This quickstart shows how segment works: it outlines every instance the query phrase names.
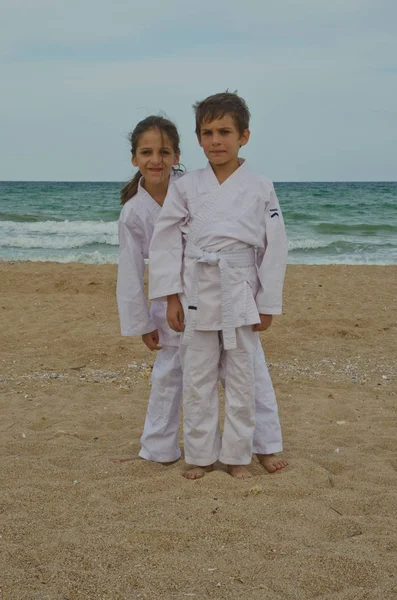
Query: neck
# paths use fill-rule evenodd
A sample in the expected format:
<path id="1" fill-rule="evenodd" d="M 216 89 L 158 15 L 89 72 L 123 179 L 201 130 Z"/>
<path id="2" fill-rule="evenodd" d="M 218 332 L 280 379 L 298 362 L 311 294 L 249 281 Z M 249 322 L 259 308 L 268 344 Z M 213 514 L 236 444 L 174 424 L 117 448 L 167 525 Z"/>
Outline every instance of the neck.
<path id="1" fill-rule="evenodd" d="M 220 185 L 227 179 L 239 168 L 240 164 L 237 157 L 236 158 L 224 164 L 220 165 L 215 165 L 210 163 L 216 177 Z"/>
<path id="2" fill-rule="evenodd" d="M 157 184 L 151 184 L 145 180 L 143 182 L 143 187 L 157 203 L 161 206 L 163 205 L 165 198 L 167 194 L 169 183 L 169 178 Z"/>

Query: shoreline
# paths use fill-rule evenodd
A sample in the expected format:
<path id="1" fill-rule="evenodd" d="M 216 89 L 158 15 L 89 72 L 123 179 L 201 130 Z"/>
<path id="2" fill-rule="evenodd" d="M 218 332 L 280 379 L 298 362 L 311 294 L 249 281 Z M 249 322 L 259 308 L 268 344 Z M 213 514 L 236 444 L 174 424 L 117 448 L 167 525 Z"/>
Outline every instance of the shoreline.
<path id="1" fill-rule="evenodd" d="M 107 263 L 88 263 L 75 261 L 69 262 L 65 262 L 50 260 L 45 260 L 41 261 L 37 260 L 15 259 L 4 259 L 0 258 L 0 265 L 17 264 L 46 264 L 69 265 L 80 265 L 90 267 L 117 266 L 117 262 Z M 395 267 L 397 270 L 397 263 L 387 263 L 383 264 L 371 263 L 351 263 L 337 262 L 335 263 L 287 263 L 287 267 L 339 267 L 337 266 L 346 267 Z M 149 263 L 145 261 L 147 265 Z"/>

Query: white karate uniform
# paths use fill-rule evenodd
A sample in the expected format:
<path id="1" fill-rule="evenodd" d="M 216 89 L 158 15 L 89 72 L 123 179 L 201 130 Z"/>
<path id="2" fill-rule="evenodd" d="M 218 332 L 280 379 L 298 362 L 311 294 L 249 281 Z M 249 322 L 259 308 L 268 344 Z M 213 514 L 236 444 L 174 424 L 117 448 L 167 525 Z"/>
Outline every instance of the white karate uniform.
<path id="1" fill-rule="evenodd" d="M 181 348 L 183 375 L 185 462 L 205 466 L 218 459 L 227 464 L 249 464 L 252 455 L 255 424 L 255 364 L 259 341 L 258 333 L 252 332 L 252 325 L 260 322 L 259 314 L 280 314 L 282 309 L 282 292 L 287 253 L 285 229 L 278 201 L 271 181 L 250 172 L 246 163 L 242 160 L 239 167 L 221 186 L 210 166 L 188 174 L 170 186 L 165 203 L 156 224 L 150 248 L 149 294 L 154 300 L 178 293 L 184 309 L 186 323 Z M 225 420 L 222 440 L 218 424 L 218 382 L 222 362 L 225 379 Z"/>
<path id="2" fill-rule="evenodd" d="M 158 462 L 173 462 L 181 456 L 178 440 L 180 419 L 180 408 L 182 392 L 182 373 L 179 355 L 180 336 L 169 327 L 166 318 L 166 301 L 153 301 L 150 308 L 144 291 L 145 260 L 148 256 L 149 245 L 157 218 L 160 213 L 161 207 L 142 186 L 140 179 L 137 194 L 122 207 L 119 222 L 119 253 L 117 291 L 117 298 L 122 336 L 142 335 L 158 329 L 160 342 L 163 347 L 157 354 L 152 373 L 151 390 L 139 455 L 143 458 Z M 182 173 L 171 173 L 170 184 L 178 179 Z"/>

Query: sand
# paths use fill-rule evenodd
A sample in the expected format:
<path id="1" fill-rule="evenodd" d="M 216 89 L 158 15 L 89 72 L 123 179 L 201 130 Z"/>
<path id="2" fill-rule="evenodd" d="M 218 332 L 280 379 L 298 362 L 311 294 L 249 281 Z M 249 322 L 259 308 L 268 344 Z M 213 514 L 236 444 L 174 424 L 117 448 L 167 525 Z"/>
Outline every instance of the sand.
<path id="1" fill-rule="evenodd" d="M 220 466 L 197 483 L 183 479 L 184 462 L 166 466 L 140 460 L 137 456 L 149 390 L 150 370 L 154 357 L 137 338 L 120 338 L 115 300 L 116 267 L 72 264 L 4 263 L 0 265 L 1 354 L 0 359 L 1 424 L 0 579 L 2 600 L 178 599 L 279 600 L 389 600 L 397 598 L 397 388 L 396 384 L 397 340 L 397 271 L 395 267 L 356 266 L 289 266 L 286 281 L 285 312 L 262 337 L 278 399 L 288 468 L 275 475 L 266 474 L 255 460 L 251 468 L 255 478 L 243 482 L 232 479 Z"/>

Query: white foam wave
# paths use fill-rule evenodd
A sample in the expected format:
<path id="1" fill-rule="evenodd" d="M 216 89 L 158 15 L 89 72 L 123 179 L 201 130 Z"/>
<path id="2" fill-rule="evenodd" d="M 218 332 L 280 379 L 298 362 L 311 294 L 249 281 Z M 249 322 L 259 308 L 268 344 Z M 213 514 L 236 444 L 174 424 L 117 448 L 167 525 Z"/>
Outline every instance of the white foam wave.
<path id="1" fill-rule="evenodd" d="M 297 239 L 288 241 L 288 250 L 290 251 L 300 249 L 313 249 L 324 248 L 330 245 L 330 242 L 328 241 L 316 239 L 310 239 L 304 238 L 306 239 Z"/>
<path id="2" fill-rule="evenodd" d="M 397 265 L 397 259 L 379 259 L 372 257 L 367 257 L 353 258 L 349 257 L 341 258 L 335 258 L 319 257 L 317 258 L 309 257 L 305 260 L 302 260 L 302 257 L 297 258 L 289 256 L 288 263 L 289 264 L 323 265 L 337 265 L 335 264 L 351 265 L 384 266 Z"/>
<path id="3" fill-rule="evenodd" d="M 75 262 L 89 264 L 117 264 L 117 254 L 113 255 L 109 254 L 105 254 L 98 251 L 91 252 L 93 253 L 81 252 L 72 253 L 59 257 L 51 257 L 41 258 L 40 261 L 47 261 L 65 263 L 71 263 Z"/>
<path id="4" fill-rule="evenodd" d="M 111 221 L 107 222 L 101 221 L 72 221 L 66 220 L 64 221 L 49 221 L 27 222 L 0 221 L 0 232 L 13 233 L 17 235 L 21 233 L 25 233 L 34 234 L 38 233 L 45 234 L 71 234 L 98 235 L 102 234 L 117 235 L 117 221 Z"/>
<path id="5" fill-rule="evenodd" d="M 117 235 L 101 234 L 103 235 L 87 235 L 60 237 L 61 236 L 24 236 L 20 235 L 3 237 L 1 241 L 1 247 L 7 247 L 31 249 L 37 248 L 48 249 L 69 249 L 85 247 L 94 244 L 101 244 L 113 246 L 118 246 L 118 239 Z"/>
<path id="6" fill-rule="evenodd" d="M 0 252 L 0 260 L 11 261 L 47 262 L 68 263 L 101 264 L 117 264 L 117 254 L 106 254 L 98 251 L 92 252 L 73 252 L 61 255 L 51 254 L 52 253 L 44 254 L 39 254 L 31 253 L 25 256 L 21 255 L 17 256 L 8 255 L 2 256 Z"/>
<path id="7" fill-rule="evenodd" d="M 70 253 L 60 256 L 50 254 L 42 255 L 29 254 L 29 256 L 24 257 L 2 256 L 0 252 L 0 260 L 43 262 L 73 263 L 96 264 L 117 264 L 117 255 L 106 254 L 96 251 L 90 253 L 80 252 Z M 360 258 L 355 259 L 345 258 L 332 259 L 323 257 L 316 259 L 308 257 L 305 261 L 300 258 L 293 258 L 289 257 L 288 264 L 325 265 L 339 264 L 352 265 L 376 265 L 378 266 L 397 265 L 397 260 L 385 260 L 370 258 L 366 259 Z"/>
<path id="8" fill-rule="evenodd" d="M 82 248 L 94 244 L 118 246 L 117 222 L 87 221 L 47 221 L 31 223 L 17 223 L 3 220 L 0 224 L 0 246 L 9 248 L 44 249 L 65 249 Z"/>

